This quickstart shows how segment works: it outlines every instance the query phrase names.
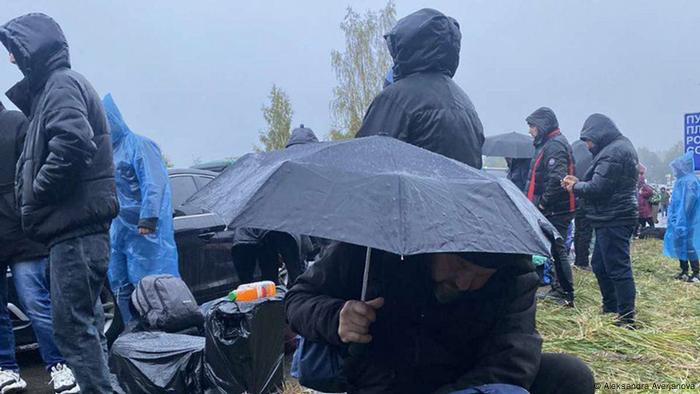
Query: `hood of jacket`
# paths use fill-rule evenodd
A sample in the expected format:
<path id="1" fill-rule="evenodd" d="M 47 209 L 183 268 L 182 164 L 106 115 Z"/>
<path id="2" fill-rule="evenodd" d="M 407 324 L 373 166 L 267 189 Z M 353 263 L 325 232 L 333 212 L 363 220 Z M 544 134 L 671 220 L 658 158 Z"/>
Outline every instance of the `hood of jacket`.
<path id="1" fill-rule="evenodd" d="M 679 178 L 694 173 L 694 157 L 693 152 L 686 152 L 683 156 L 679 157 L 671 162 L 670 166 L 672 170 L 675 177 Z"/>
<path id="2" fill-rule="evenodd" d="M 453 19 L 436 10 L 426 8 L 415 12 L 399 20 L 392 30 L 384 36 L 394 63 L 393 70 L 393 83 L 411 74 L 423 72 L 439 72 L 453 77 L 459 65 L 459 56 L 461 41 L 461 35 L 458 23 Z"/>
<path id="3" fill-rule="evenodd" d="M 303 124 L 298 128 L 294 129 L 285 147 L 286 148 L 296 145 L 320 142 L 311 128 L 305 128 Z"/>
<path id="4" fill-rule="evenodd" d="M 132 133 L 131 131 L 125 122 L 115 101 L 110 93 L 103 98 L 103 105 L 105 110 L 105 114 L 109 124 L 112 142 L 114 146 L 118 146 L 127 134 Z"/>
<path id="5" fill-rule="evenodd" d="M 31 92 L 38 90 L 43 86 L 51 72 L 60 68 L 70 68 L 69 50 L 67 41 L 59 25 L 50 17 L 41 13 L 31 13 L 11 20 L 4 25 L 0 27 L 0 41 L 14 57 L 17 65 L 25 77 L 23 81 L 27 89 Z"/>
<path id="6" fill-rule="evenodd" d="M 587 118 L 583 126 L 580 139 L 584 141 L 590 141 L 595 145 L 591 151 L 595 155 L 613 141 L 622 135 L 622 134 L 612 120 L 606 116 L 601 114 L 593 114 Z"/>
<path id="7" fill-rule="evenodd" d="M 533 113 L 526 118 L 526 122 L 530 125 L 537 127 L 538 133 L 534 140 L 534 145 L 537 146 L 541 145 L 548 140 L 548 137 L 550 133 L 559 128 L 558 120 L 553 110 L 547 107 L 541 107 L 533 112 Z"/>

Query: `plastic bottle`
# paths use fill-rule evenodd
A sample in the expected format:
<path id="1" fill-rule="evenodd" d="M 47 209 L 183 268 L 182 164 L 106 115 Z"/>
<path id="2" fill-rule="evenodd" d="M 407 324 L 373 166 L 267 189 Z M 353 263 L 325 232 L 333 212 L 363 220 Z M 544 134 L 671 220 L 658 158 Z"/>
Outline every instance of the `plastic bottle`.
<path id="1" fill-rule="evenodd" d="M 252 283 L 240 285 L 237 289 L 229 293 L 228 298 L 231 301 L 241 301 L 246 302 L 271 297 L 276 295 L 276 286 L 274 282 L 270 281 L 261 281 Z"/>

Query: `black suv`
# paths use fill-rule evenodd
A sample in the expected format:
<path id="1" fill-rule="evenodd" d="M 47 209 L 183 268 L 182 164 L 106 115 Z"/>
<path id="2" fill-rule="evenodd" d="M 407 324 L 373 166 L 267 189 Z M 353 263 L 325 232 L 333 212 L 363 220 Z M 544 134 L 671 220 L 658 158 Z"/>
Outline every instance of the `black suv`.
<path id="1" fill-rule="evenodd" d="M 240 284 L 232 260 L 233 232 L 226 230 L 226 225 L 218 215 L 190 208 L 186 209 L 182 207 L 183 202 L 217 176 L 216 172 L 193 169 L 169 170 L 173 199 L 175 236 L 179 257 L 179 268 L 182 278 L 189 287 L 200 304 L 223 296 Z M 23 349 L 36 347 L 30 320 L 24 312 L 20 309 L 10 271 L 8 269 L 8 308 L 13 325 L 18 348 Z M 108 286 L 104 287 L 102 297 L 106 318 L 105 331 L 110 344 L 123 329 L 120 315 Z"/>

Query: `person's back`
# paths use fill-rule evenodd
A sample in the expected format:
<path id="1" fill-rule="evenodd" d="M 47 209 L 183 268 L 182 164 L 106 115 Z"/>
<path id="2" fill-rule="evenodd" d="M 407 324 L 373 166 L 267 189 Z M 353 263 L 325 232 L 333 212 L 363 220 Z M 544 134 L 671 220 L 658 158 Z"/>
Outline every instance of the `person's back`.
<path id="1" fill-rule="evenodd" d="M 394 61 L 393 82 L 377 96 L 368 110 L 357 136 L 362 137 L 384 133 L 407 142 L 465 163 L 476 168 L 482 168 L 481 147 L 484 141 L 482 124 L 469 97 L 452 79 L 458 66 L 461 35 L 456 21 L 435 10 L 423 9 L 401 19 L 386 37 L 388 47 Z"/>

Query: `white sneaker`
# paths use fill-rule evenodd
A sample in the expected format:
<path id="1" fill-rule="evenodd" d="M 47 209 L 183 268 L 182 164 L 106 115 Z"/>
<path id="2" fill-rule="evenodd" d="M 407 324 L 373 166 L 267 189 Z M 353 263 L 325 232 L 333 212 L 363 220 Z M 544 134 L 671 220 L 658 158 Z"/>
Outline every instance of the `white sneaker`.
<path id="1" fill-rule="evenodd" d="M 63 364 L 58 364 L 51 368 L 50 374 L 52 378 L 50 382 L 53 384 L 54 392 L 57 394 L 70 394 L 79 393 L 80 389 L 70 368 Z"/>
<path id="2" fill-rule="evenodd" d="M 0 368 L 0 394 L 19 393 L 24 392 L 28 384 L 20 377 L 18 373 L 9 370 L 5 370 Z"/>

